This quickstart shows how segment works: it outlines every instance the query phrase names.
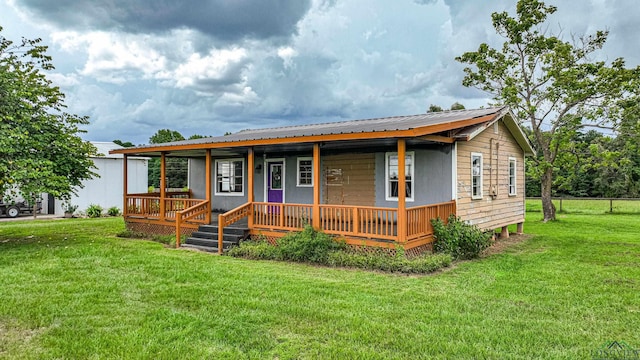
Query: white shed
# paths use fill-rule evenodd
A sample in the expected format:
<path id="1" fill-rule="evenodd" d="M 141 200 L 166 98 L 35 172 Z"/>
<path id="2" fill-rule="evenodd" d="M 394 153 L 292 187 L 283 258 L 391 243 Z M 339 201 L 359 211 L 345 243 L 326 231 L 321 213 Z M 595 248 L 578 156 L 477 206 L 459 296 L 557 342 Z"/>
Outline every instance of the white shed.
<path id="1" fill-rule="evenodd" d="M 110 150 L 119 149 L 123 147 L 112 142 L 91 142 L 98 150 L 98 155 L 92 158 L 97 169 L 92 170 L 100 176 L 83 182 L 84 187 L 77 190 L 77 196 L 71 196 L 70 203 L 78 206 L 78 212 L 84 212 L 92 204 L 100 205 L 105 211 L 111 207 L 118 207 L 122 212 L 123 200 L 123 154 L 109 154 Z M 128 157 L 128 192 L 133 193 L 146 193 L 148 188 L 148 157 Z M 63 215 L 63 200 L 55 199 L 53 206 L 49 206 L 50 197 L 44 196 L 42 213 L 49 213 L 53 210 L 56 215 Z"/>

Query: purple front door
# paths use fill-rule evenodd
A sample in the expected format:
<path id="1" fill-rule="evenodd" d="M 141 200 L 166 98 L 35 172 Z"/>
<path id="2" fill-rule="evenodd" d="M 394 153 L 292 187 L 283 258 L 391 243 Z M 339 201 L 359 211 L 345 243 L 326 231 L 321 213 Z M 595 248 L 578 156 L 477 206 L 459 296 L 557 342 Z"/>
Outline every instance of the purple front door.
<path id="1" fill-rule="evenodd" d="M 284 177 L 283 179 L 283 162 L 269 162 L 268 170 L 267 183 L 267 201 L 269 202 L 282 203 L 283 201 Z"/>

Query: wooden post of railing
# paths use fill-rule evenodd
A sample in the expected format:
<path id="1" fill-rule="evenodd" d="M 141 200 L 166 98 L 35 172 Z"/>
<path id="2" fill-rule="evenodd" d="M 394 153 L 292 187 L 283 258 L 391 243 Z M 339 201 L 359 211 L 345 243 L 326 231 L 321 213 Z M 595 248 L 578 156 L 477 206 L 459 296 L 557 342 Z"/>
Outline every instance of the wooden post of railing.
<path id="1" fill-rule="evenodd" d="M 223 253 L 224 230 L 223 230 L 225 225 L 224 223 L 225 219 L 223 215 L 224 214 L 219 214 L 218 217 L 218 254 L 222 255 Z"/>
<path id="2" fill-rule="evenodd" d="M 403 243 L 406 241 L 407 227 L 406 200 L 406 168 L 405 170 L 406 162 L 406 144 L 405 139 L 397 139 L 398 171 L 398 195 L 397 218 L 398 223 L 397 226 L 397 230 L 398 242 Z M 412 181 L 416 181 L 413 178 Z"/>
<path id="3" fill-rule="evenodd" d="M 280 203 L 279 205 L 278 203 L 279 209 L 279 226 L 281 227 L 285 227 L 284 204 Z"/>
<path id="4" fill-rule="evenodd" d="M 353 210 L 353 214 L 352 218 L 353 222 L 353 226 L 352 229 L 353 233 L 357 235 L 360 231 L 359 226 L 359 211 L 357 206 L 352 208 Z"/>
<path id="5" fill-rule="evenodd" d="M 211 197 L 212 189 L 212 184 L 211 177 L 212 179 L 211 166 L 211 149 L 207 149 L 206 152 L 205 167 L 206 171 L 205 180 L 206 185 L 205 192 L 205 199 L 209 202 L 207 206 L 206 220 L 207 224 L 211 224 L 212 201 Z"/>
<path id="6" fill-rule="evenodd" d="M 128 208 L 127 204 L 128 184 L 128 155 L 124 153 L 123 158 L 123 211 L 122 209 L 123 217 L 126 218 L 127 216 Z"/>
<path id="7" fill-rule="evenodd" d="M 165 211 L 166 184 L 166 153 L 161 151 L 160 174 L 160 190 L 159 209 L 160 213 L 159 218 L 161 222 L 164 222 L 166 216 Z"/>
<path id="8" fill-rule="evenodd" d="M 252 147 L 249 147 L 248 152 L 248 183 L 247 181 L 248 190 L 247 188 L 248 194 L 248 203 L 251 204 L 254 202 L 254 182 L 255 164 L 254 166 L 255 160 L 254 151 Z M 249 208 L 248 223 L 248 227 L 251 229 L 253 226 L 254 217 L 253 219 L 253 207 L 252 204 Z"/>
<path id="9" fill-rule="evenodd" d="M 321 187 L 320 178 L 320 148 L 319 143 L 314 143 L 313 146 L 313 200 L 312 221 L 312 225 L 316 230 L 320 229 L 320 185 Z"/>
<path id="10" fill-rule="evenodd" d="M 181 230 L 182 216 L 181 212 L 177 212 L 176 215 L 176 248 L 178 248 L 180 247 L 181 239 Z"/>

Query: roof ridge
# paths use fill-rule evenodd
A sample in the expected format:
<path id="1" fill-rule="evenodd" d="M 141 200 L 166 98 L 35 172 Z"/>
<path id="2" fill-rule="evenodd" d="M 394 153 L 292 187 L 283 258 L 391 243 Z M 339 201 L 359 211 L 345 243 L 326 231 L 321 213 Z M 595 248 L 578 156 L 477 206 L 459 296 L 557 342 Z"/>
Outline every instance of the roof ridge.
<path id="1" fill-rule="evenodd" d="M 283 129 L 288 128 L 300 128 L 316 126 L 363 122 L 365 121 L 386 120 L 398 118 L 405 118 L 419 116 L 427 116 L 445 113 L 451 113 L 469 111 L 469 112 L 473 111 L 495 109 L 497 110 L 505 107 L 504 104 L 503 106 L 472 109 L 446 110 L 435 112 L 431 112 L 406 115 L 399 115 L 382 117 L 378 117 L 362 119 L 358 119 L 344 120 L 332 122 L 314 123 L 294 125 L 254 129 L 244 129 L 230 135 L 256 131 L 262 131 Z"/>

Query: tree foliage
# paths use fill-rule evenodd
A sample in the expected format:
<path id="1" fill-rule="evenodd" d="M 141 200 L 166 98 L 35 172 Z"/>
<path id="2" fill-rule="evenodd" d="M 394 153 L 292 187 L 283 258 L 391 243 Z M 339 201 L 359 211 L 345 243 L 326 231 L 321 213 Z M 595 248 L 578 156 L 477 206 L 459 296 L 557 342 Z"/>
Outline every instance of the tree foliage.
<path id="1" fill-rule="evenodd" d="M 185 188 L 188 184 L 188 159 L 167 157 L 165 164 L 166 168 L 165 173 L 167 181 L 166 186 L 169 188 Z M 181 133 L 177 131 L 168 129 L 161 129 L 149 138 L 149 144 L 156 144 L 186 140 Z M 159 158 L 154 158 L 149 161 L 148 176 L 148 185 L 158 188 L 160 187 L 161 166 Z"/>
<path id="2" fill-rule="evenodd" d="M 136 146 L 132 143 L 128 141 L 125 141 L 127 142 L 117 139 L 112 142 L 126 148 L 129 147 L 133 147 Z"/>
<path id="3" fill-rule="evenodd" d="M 593 55 L 606 43 L 608 31 L 599 31 L 570 42 L 564 40 L 558 35 L 550 34 L 543 25 L 549 15 L 555 12 L 557 8 L 536 0 L 519 0 L 516 7 L 516 14 L 513 18 L 506 12 L 492 13 L 493 28 L 506 40 L 500 49 L 493 48 L 483 42 L 476 51 L 465 53 L 455 59 L 472 66 L 465 68 L 463 85 L 476 87 L 492 94 L 498 103 L 509 105 L 520 120 L 530 127 L 531 141 L 541 153 L 540 157 L 534 159 L 536 175 L 540 180 L 545 221 L 555 219 L 555 208 L 551 200 L 551 196 L 556 165 L 578 131 L 591 127 L 614 127 L 619 124 L 622 101 L 637 93 L 640 76 L 640 68 L 627 69 L 622 58 L 615 59 L 609 64 L 603 61 L 592 61 Z"/>
<path id="4" fill-rule="evenodd" d="M 92 172 L 93 162 L 89 156 L 97 153 L 95 147 L 78 136 L 82 131 L 79 126 L 88 124 L 88 118 L 65 112 L 64 94 L 46 78 L 45 72 L 54 69 L 51 56 L 46 54 L 47 47 L 41 44 L 41 39 L 22 39 L 18 44 L 0 35 L 0 116 L 2 120 L 0 124 L 0 193 L 5 194 L 8 190 L 15 195 L 19 194 L 28 199 L 45 192 L 62 199 L 67 199 L 77 188 L 82 186 L 82 181 L 96 175 Z"/>

